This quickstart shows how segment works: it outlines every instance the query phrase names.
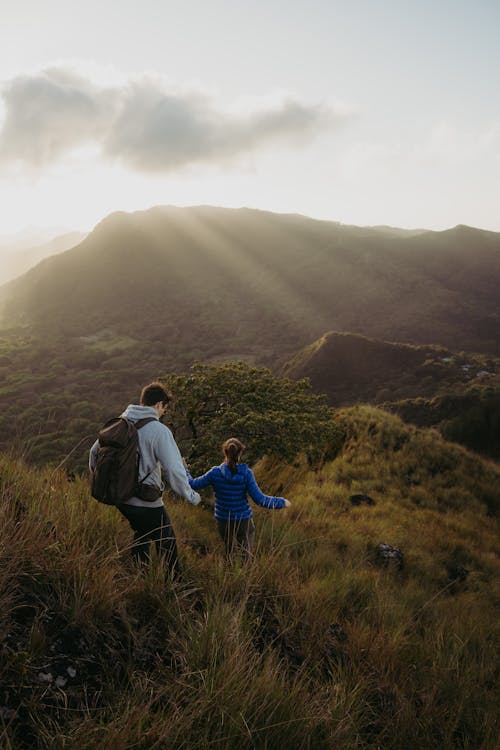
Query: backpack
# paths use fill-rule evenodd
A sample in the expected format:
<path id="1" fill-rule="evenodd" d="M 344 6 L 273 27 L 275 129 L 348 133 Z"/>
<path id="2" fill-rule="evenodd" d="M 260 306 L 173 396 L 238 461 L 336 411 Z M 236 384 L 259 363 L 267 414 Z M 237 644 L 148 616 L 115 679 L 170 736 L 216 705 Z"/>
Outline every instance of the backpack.
<path id="1" fill-rule="evenodd" d="M 124 417 L 119 417 L 108 420 L 98 434 L 99 445 L 95 467 L 90 480 L 92 497 L 101 502 L 108 505 L 118 505 L 134 496 L 151 502 L 159 498 L 162 494 L 160 489 L 152 485 L 143 485 L 144 480 L 153 472 L 149 472 L 140 482 L 138 476 L 139 461 L 138 442 L 138 431 L 149 422 L 154 421 L 155 417 L 150 417 L 134 422 Z"/>

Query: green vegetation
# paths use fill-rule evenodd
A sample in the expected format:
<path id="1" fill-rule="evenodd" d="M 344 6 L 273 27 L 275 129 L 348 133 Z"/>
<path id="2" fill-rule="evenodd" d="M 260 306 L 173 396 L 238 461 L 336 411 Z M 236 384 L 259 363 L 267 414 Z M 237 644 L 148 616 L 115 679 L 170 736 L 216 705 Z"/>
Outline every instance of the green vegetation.
<path id="1" fill-rule="evenodd" d="M 316 392 L 325 393 L 337 404 L 367 401 L 382 403 L 455 395 L 454 386 L 468 376 L 459 368 L 469 362 L 489 372 L 498 352 L 498 288 L 500 280 L 500 235 L 460 226 L 448 232 L 400 232 L 382 228 L 360 228 L 252 210 L 159 207 L 146 212 L 112 214 L 76 247 L 42 262 L 25 275 L 0 288 L 4 327 L 0 334 L 0 449 L 13 448 L 34 463 L 58 462 L 86 435 L 93 436 L 100 424 L 135 399 L 142 385 L 166 372 L 186 373 L 195 360 L 220 364 L 237 358 L 294 378 L 310 377 Z M 474 427 L 458 413 L 447 415 L 444 434 L 464 442 L 471 431 L 475 437 L 466 444 L 497 457 L 488 415 L 490 400 L 468 411 Z M 322 335 L 332 328 L 412 343 L 387 345 L 358 336 Z M 443 346 L 486 352 L 482 355 L 450 354 Z M 75 452 L 72 468 L 82 469 L 85 463 Z M 439 346 L 427 346 L 430 333 Z M 292 358 L 291 370 L 280 368 Z M 300 350 L 315 340 L 309 351 Z"/>
<path id="2" fill-rule="evenodd" d="M 68 465 L 73 469 L 83 469 L 85 465 L 85 449 L 90 445 L 103 422 L 121 412 L 126 404 L 138 398 L 142 385 L 152 378 L 150 369 L 154 364 L 144 360 L 144 351 L 138 343 L 134 350 L 99 352 L 92 351 L 91 347 L 77 340 L 67 340 L 62 337 L 39 340 L 30 333 L 19 336 L 4 335 L 0 340 L 0 449 L 22 455 L 31 463 L 44 464 L 50 462 L 57 464 L 87 435 L 87 442 L 74 455 Z M 156 373 L 160 370 L 160 356 L 158 356 Z"/>
<path id="3" fill-rule="evenodd" d="M 435 345 L 413 345 L 376 340 L 350 333 L 329 332 L 313 343 L 296 353 L 281 369 L 287 377 L 299 378 L 308 377 L 315 391 L 326 394 L 330 403 L 335 406 L 352 404 L 357 402 L 384 403 L 410 398 L 428 398 L 444 394 L 471 383 L 496 381 L 495 374 L 500 371 L 500 360 L 489 355 L 457 352 Z"/>
<path id="4" fill-rule="evenodd" d="M 311 462 L 317 460 L 341 442 L 341 431 L 333 424 L 331 409 L 325 405 L 324 398 L 311 393 L 308 381 L 293 381 L 273 376 L 269 370 L 253 367 L 241 362 L 219 366 L 196 363 L 187 375 L 172 374 L 162 379 L 175 397 L 169 412 L 169 422 L 183 454 L 189 461 L 194 472 L 206 471 L 214 457 L 220 458 L 220 446 L 230 435 L 239 438 L 246 446 L 245 458 L 252 463 L 263 456 L 279 456 L 285 460 L 292 460 L 301 452 L 305 452 Z"/>
<path id="5" fill-rule="evenodd" d="M 64 371 L 58 362 L 58 346 L 37 345 L 31 340 L 13 342 L 4 340 L 0 345 L 0 370 L 4 369 L 5 377 L 0 392 L 3 409 L 0 413 L 0 447 L 21 456 L 32 463 L 57 465 L 71 452 L 66 465 L 70 470 L 86 471 L 87 450 L 94 440 L 100 427 L 107 419 L 121 413 L 128 403 L 138 402 L 141 386 L 157 377 L 161 366 L 159 357 L 145 362 L 136 347 L 128 360 L 128 346 L 124 354 L 123 369 L 115 370 L 116 352 L 112 348 L 97 370 L 91 355 L 77 342 L 66 348 L 66 354 L 71 360 L 71 367 Z M 253 461 L 265 453 L 294 457 L 299 451 L 307 451 L 312 460 L 323 454 L 325 444 L 333 445 L 338 436 L 331 419 L 331 411 L 322 397 L 311 393 L 308 384 L 274 377 L 269 370 L 252 367 L 241 362 L 217 366 L 196 364 L 188 374 L 170 374 L 163 378 L 175 397 L 169 412 L 169 423 L 194 471 L 206 467 L 206 461 L 219 458 L 221 442 L 236 432 L 248 447 L 247 456 Z M 11 373 L 11 364 L 16 362 L 16 374 Z"/>
<path id="6" fill-rule="evenodd" d="M 155 564 L 147 574 L 135 572 L 128 560 L 129 529 L 119 514 L 90 500 L 85 482 L 68 483 L 63 473 L 29 469 L 20 462 L 0 457 L 0 670 L 1 743 L 6 747 L 93 750 L 97 748 L 218 748 L 244 750 L 259 747 L 318 748 L 444 750 L 495 749 L 498 737 L 495 663 L 498 632 L 498 568 L 496 522 L 500 484 L 499 469 L 446 442 L 435 433 L 407 426 L 394 416 L 366 406 L 340 410 L 335 418 L 346 439 L 338 456 L 311 470 L 305 459 L 291 464 L 267 457 L 255 467 L 260 484 L 271 492 L 280 486 L 294 504 L 287 512 L 256 511 L 257 555 L 251 567 L 225 566 L 212 515 L 199 508 L 168 502 L 179 539 L 184 572 L 182 583 L 165 586 L 161 566 Z M 377 564 L 376 547 L 381 541 L 398 547 L 404 552 L 404 568 Z M 353 507 L 350 495 L 368 493 L 376 504 Z"/>
<path id="7" fill-rule="evenodd" d="M 493 458 L 500 458 L 500 360 L 491 356 L 451 351 L 439 346 L 420 346 L 380 341 L 353 334 L 330 332 L 298 352 L 282 368 L 282 372 L 292 378 L 309 378 L 315 391 L 326 394 L 330 404 L 337 406 L 355 403 L 376 403 L 398 414 L 406 420 L 420 426 L 438 428 L 446 438 Z"/>
<path id="8" fill-rule="evenodd" d="M 446 439 L 464 445 L 470 449 L 496 459 L 500 459 L 500 377 L 496 375 L 483 377 L 471 382 L 440 393 L 430 399 L 419 398 L 384 404 L 384 407 L 398 414 L 406 420 L 420 426 L 436 426 Z"/>
<path id="9" fill-rule="evenodd" d="M 423 425 L 437 425 L 443 434 L 498 457 L 498 329 L 499 235 L 463 227 L 440 233 L 362 229 L 289 216 L 201 207 L 193 209 L 158 208 L 144 213 L 111 215 L 75 249 L 48 260 L 0 290 L 5 326 L 0 337 L 0 448 L 14 455 L 0 458 L 0 745 L 9 749 L 48 748 L 52 750 L 214 748 L 241 750 L 263 748 L 383 750 L 494 750 L 498 738 L 495 661 L 498 632 L 498 552 L 496 530 L 500 489 L 499 467 L 444 441 L 437 431 L 410 427 L 393 414 L 365 406 L 343 408 L 334 413 L 307 386 L 304 375 L 336 404 L 372 399 Z M 293 500 L 287 512 L 256 511 L 257 555 L 250 567 L 226 566 L 211 513 L 169 500 L 169 510 L 180 539 L 183 581 L 167 585 L 160 560 L 141 573 L 129 561 L 130 530 L 119 514 L 90 500 L 86 481 L 55 468 L 31 469 L 23 462 L 58 465 L 69 454 L 66 469 L 84 470 L 89 446 L 101 424 L 137 398 L 143 384 L 164 375 L 175 396 L 171 424 L 195 471 L 220 462 L 219 445 L 230 433 L 242 438 L 262 489 Z M 401 556 L 384 559 L 376 548 L 382 543 L 398 548 Z M 365 336 L 413 342 L 405 345 L 376 341 Z M 365 335 L 326 334 L 332 327 Z M 265 367 L 298 380 L 274 377 Z"/>

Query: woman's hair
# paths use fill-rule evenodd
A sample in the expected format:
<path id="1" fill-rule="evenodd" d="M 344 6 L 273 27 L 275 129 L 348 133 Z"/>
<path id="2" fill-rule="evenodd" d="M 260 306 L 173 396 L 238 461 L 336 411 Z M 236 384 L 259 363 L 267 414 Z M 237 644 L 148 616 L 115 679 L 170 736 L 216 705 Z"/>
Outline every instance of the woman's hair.
<path id="1" fill-rule="evenodd" d="M 236 466 L 245 447 L 237 438 L 230 438 L 224 442 L 222 446 L 223 452 L 232 475 L 236 473 Z"/>

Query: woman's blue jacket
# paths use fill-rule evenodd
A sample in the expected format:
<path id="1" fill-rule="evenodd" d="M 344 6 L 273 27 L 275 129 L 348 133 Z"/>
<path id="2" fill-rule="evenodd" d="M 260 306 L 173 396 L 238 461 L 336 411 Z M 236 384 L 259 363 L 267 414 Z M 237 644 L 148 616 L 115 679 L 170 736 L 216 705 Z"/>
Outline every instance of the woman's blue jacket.
<path id="1" fill-rule="evenodd" d="M 252 511 L 246 495 L 249 495 L 256 504 L 271 509 L 282 509 L 285 505 L 284 498 L 264 495 L 259 488 L 252 471 L 247 464 L 239 464 L 235 467 L 237 472 L 233 475 L 225 462 L 218 466 L 213 467 L 201 477 L 193 478 L 187 468 L 186 473 L 191 489 L 198 490 L 212 485 L 215 496 L 215 509 L 214 514 L 216 519 L 224 521 L 235 521 L 248 519 L 252 517 Z"/>

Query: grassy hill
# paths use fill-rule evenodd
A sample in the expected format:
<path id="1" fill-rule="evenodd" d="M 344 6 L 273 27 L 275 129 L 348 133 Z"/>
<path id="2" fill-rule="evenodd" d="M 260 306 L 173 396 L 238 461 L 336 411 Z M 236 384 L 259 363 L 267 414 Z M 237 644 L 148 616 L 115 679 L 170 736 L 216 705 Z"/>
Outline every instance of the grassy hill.
<path id="1" fill-rule="evenodd" d="M 500 484 L 499 468 L 441 440 L 436 433 L 409 427 L 392 415 L 369 407 L 353 407 L 337 412 L 346 438 L 338 457 L 312 469 L 299 461 L 294 466 L 264 460 L 255 468 L 261 485 L 268 491 L 281 491 L 294 502 L 288 512 L 256 512 L 257 556 L 250 569 L 225 566 L 211 513 L 169 500 L 169 507 L 179 539 L 184 572 L 182 582 L 166 588 L 158 565 L 145 575 L 135 572 L 128 563 L 129 531 L 118 513 L 91 501 L 84 481 L 69 484 L 62 473 L 30 470 L 21 463 L 0 456 L 0 539 L 1 737 L 6 748 L 124 748 L 315 748 L 446 750 L 495 749 L 498 735 L 494 643 L 498 634 L 498 568 L 496 522 Z M 405 564 L 376 555 L 380 542 L 400 548 Z M 352 505 L 351 496 L 363 494 L 372 498 L 373 504 Z"/>
<path id="2" fill-rule="evenodd" d="M 330 332 L 295 354 L 282 368 L 283 375 L 296 379 L 308 377 L 316 391 L 327 395 L 331 404 L 336 406 L 362 402 L 380 404 L 419 426 L 438 427 L 446 437 L 495 458 L 500 457 L 500 361 L 491 356 L 454 352 L 439 346 L 410 345 L 369 339 L 360 335 Z"/>

